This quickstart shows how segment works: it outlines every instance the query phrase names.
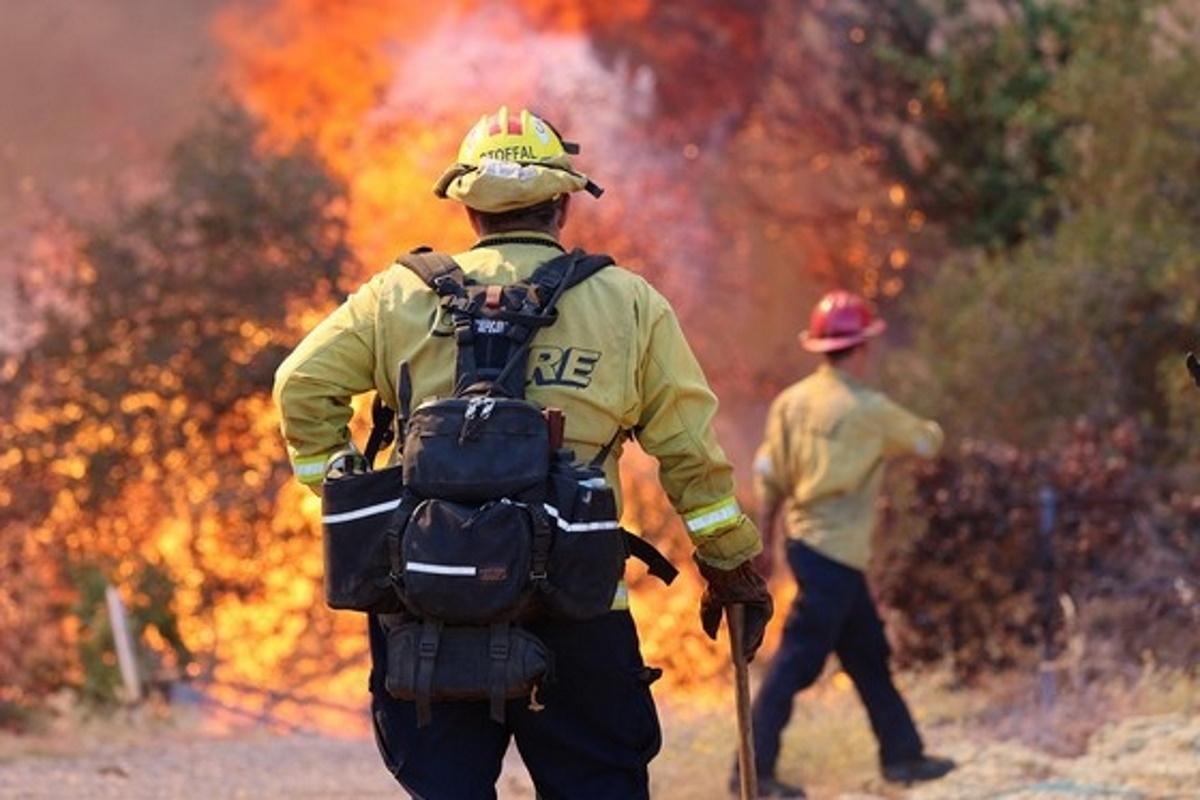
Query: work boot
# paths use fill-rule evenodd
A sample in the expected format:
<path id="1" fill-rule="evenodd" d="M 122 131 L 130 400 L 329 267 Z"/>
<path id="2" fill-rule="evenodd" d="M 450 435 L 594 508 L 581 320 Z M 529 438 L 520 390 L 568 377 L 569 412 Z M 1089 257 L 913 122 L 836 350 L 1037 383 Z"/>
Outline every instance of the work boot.
<path id="1" fill-rule="evenodd" d="M 776 800 L 806 800 L 807 796 L 802 788 L 783 783 L 772 777 L 758 776 L 758 798 L 772 798 Z M 740 776 L 736 768 L 730 778 L 729 791 L 735 797 L 740 797 Z"/>
<path id="2" fill-rule="evenodd" d="M 923 755 L 918 758 L 883 765 L 883 776 L 887 781 L 904 784 L 908 784 L 939 779 L 953 770 L 957 766 L 951 758 Z"/>

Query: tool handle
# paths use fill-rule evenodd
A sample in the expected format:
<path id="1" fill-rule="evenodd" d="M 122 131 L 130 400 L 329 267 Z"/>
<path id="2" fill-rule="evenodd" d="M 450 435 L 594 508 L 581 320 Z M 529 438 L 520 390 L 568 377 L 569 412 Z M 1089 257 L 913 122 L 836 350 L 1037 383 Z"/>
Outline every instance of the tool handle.
<path id="1" fill-rule="evenodd" d="M 748 667 L 743 646 L 745 626 L 745 609 L 743 604 L 733 604 L 727 608 L 727 621 L 730 635 L 731 653 L 735 675 L 735 690 L 737 715 L 740 792 L 742 800 L 753 800 L 758 797 L 757 779 L 751 723 L 751 711 Z"/>
<path id="2" fill-rule="evenodd" d="M 565 413 L 560 409 L 551 407 L 543 410 L 543 415 L 547 424 L 549 435 L 549 450 L 551 455 L 564 446 L 565 432 Z"/>

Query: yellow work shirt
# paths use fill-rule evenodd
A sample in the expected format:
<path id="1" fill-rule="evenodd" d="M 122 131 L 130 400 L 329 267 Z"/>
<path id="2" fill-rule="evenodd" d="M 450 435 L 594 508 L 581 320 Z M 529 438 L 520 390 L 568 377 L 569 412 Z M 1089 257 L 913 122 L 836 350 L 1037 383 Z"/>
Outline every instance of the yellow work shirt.
<path id="1" fill-rule="evenodd" d="M 718 568 L 733 568 L 761 550 L 759 533 L 734 500 L 733 470 L 714 435 L 712 423 L 718 404 L 668 302 L 641 277 L 614 264 L 566 292 L 558 305 L 559 320 L 535 336 L 528 360 L 527 398 L 542 406 L 562 409 L 565 414 L 565 442 L 581 459 L 589 459 L 615 436 L 618 442 L 604 466 L 611 484 L 618 487 L 617 463 L 623 439 L 630 434 L 660 462 L 660 480 L 675 509 L 682 515 L 701 557 Z M 452 395 L 456 348 L 450 316 L 441 309 L 437 295 L 406 267 L 396 263 L 368 281 L 306 337 L 276 372 L 275 394 L 293 467 L 300 481 L 318 486 L 327 457 L 349 442 L 350 396 L 375 389 L 394 408 L 399 364 L 410 364 L 414 406 L 429 398 Z M 563 252 L 552 236 L 523 232 L 485 237 L 471 250 L 453 256 L 467 276 L 483 284 L 510 284 L 529 277 L 537 267 Z"/>
<path id="2" fill-rule="evenodd" d="M 755 486 L 762 507 L 773 509 L 784 503 L 788 536 L 802 541 L 829 558 L 859 570 L 866 569 L 885 460 L 900 455 L 934 456 L 942 446 L 943 432 L 936 422 L 923 420 L 883 395 L 860 385 L 843 372 L 827 364 L 780 394 L 769 409 L 764 438 L 755 460 Z"/>

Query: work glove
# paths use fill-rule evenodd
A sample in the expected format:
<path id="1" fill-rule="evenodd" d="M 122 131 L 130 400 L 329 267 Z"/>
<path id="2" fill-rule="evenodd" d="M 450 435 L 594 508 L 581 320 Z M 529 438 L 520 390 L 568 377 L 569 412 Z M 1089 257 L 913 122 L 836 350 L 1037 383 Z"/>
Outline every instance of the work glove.
<path id="1" fill-rule="evenodd" d="M 766 582 L 748 560 L 732 570 L 721 570 L 695 557 L 699 570 L 708 585 L 701 599 L 700 615 L 703 629 L 712 640 L 716 639 L 722 617 L 727 607 L 736 604 L 744 605 L 744 623 L 743 650 L 747 661 L 751 661 L 763 640 L 767 624 L 773 612 L 773 600 L 768 590 Z"/>

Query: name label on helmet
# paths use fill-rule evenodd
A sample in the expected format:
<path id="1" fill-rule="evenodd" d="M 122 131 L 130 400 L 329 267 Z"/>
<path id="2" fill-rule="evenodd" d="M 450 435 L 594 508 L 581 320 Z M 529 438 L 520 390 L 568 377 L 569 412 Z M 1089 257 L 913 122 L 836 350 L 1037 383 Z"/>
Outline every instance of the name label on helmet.
<path id="1" fill-rule="evenodd" d="M 497 148 L 480 153 L 480 159 L 487 158 L 506 161 L 535 160 L 540 160 L 531 146 L 525 145 L 512 145 L 499 148 Z"/>

